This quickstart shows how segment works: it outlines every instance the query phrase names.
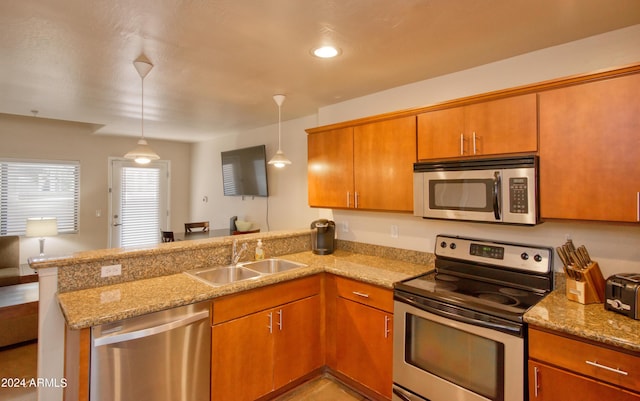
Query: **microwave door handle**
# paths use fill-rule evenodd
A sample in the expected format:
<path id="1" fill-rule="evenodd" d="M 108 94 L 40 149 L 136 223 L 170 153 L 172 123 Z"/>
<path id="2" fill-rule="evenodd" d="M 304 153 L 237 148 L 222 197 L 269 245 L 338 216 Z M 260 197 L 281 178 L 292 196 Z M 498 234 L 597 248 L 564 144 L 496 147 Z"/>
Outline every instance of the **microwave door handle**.
<path id="1" fill-rule="evenodd" d="M 493 210 L 495 219 L 499 221 L 501 220 L 500 209 L 500 191 L 501 183 L 500 172 L 496 171 L 494 174 L 493 187 Z"/>

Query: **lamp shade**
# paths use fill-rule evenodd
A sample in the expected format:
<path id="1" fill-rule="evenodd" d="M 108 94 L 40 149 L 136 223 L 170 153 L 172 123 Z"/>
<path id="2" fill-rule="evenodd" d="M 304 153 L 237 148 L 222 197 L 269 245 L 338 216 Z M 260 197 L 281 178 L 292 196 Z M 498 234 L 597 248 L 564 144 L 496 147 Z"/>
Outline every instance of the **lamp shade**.
<path id="1" fill-rule="evenodd" d="M 26 226 L 26 237 L 43 237 L 54 236 L 58 234 L 57 227 L 57 218 L 53 217 L 41 217 L 37 218 L 28 218 Z"/>
<path id="2" fill-rule="evenodd" d="M 134 149 L 123 156 L 127 159 L 131 159 L 140 164 L 147 164 L 151 161 L 160 159 L 159 155 L 152 150 L 149 146 L 146 140 L 142 138 L 138 140 L 137 145 Z"/>

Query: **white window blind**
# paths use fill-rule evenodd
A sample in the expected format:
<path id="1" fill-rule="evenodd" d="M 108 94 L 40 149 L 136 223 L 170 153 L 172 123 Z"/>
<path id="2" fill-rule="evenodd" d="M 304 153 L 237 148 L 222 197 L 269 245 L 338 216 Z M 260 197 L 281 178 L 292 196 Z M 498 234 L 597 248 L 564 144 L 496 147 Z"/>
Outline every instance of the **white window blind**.
<path id="1" fill-rule="evenodd" d="M 70 233 L 77 232 L 79 224 L 80 174 L 80 166 L 78 161 L 24 161 L 0 160 L 0 235 L 24 235 L 26 228 L 26 219 L 32 217 L 57 217 L 58 233 Z"/>
<path id="2" fill-rule="evenodd" d="M 121 238 L 121 246 L 126 247 L 130 246 L 153 245 L 159 243 L 160 227 L 159 223 L 160 197 L 160 169 L 154 168 L 123 167 L 122 172 L 121 224 L 122 229 Z"/>

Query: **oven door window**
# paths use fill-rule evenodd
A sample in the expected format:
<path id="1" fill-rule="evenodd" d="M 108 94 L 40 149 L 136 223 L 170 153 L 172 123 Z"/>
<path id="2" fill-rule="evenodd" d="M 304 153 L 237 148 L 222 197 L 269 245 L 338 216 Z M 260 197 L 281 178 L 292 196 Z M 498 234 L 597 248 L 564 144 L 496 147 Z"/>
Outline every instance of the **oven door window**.
<path id="1" fill-rule="evenodd" d="M 430 179 L 428 183 L 429 187 L 429 208 L 433 210 L 456 210 L 482 212 L 493 212 L 494 179 L 446 179 L 442 180 Z"/>
<path id="2" fill-rule="evenodd" d="M 414 366 L 494 401 L 504 401 L 504 344 L 448 326 L 408 314 L 407 319 L 407 332 L 405 354 L 405 361 Z"/>

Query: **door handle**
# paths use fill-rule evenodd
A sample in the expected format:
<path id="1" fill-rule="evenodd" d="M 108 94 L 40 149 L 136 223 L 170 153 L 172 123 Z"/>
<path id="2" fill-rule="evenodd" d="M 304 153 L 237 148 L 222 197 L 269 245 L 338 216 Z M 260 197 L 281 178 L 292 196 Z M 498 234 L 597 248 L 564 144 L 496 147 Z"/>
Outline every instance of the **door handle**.
<path id="1" fill-rule="evenodd" d="M 472 135 L 473 145 L 473 154 L 475 155 L 477 154 L 476 139 L 476 132 L 474 131 Z"/>
<path id="2" fill-rule="evenodd" d="M 389 338 L 390 330 L 389 325 L 391 318 L 390 320 L 389 316 L 385 315 L 384 318 L 384 338 Z"/>
<path id="3" fill-rule="evenodd" d="M 278 325 L 280 331 L 284 330 L 283 329 L 283 313 L 282 309 L 280 309 L 277 311 L 278 317 L 278 321 L 277 325 Z"/>
<path id="4" fill-rule="evenodd" d="M 601 364 L 595 361 L 586 360 L 585 363 L 595 367 L 607 370 L 621 375 L 628 376 L 628 372 L 615 368 L 604 365 Z"/>

